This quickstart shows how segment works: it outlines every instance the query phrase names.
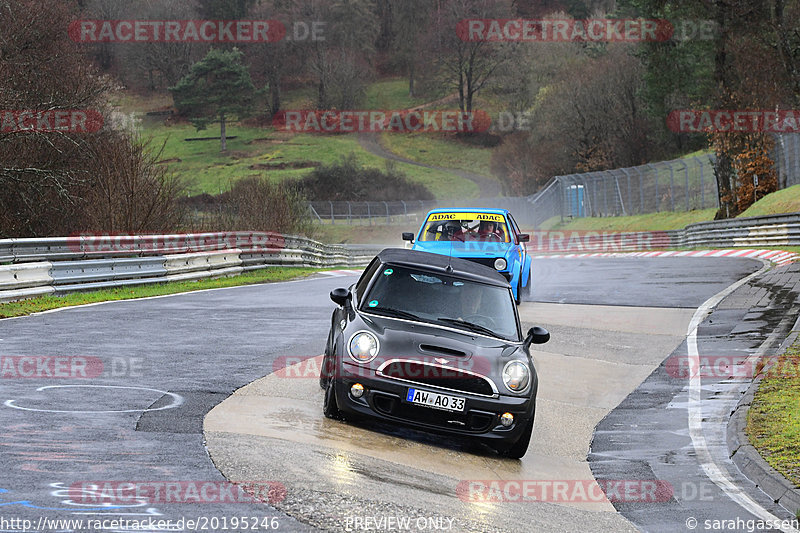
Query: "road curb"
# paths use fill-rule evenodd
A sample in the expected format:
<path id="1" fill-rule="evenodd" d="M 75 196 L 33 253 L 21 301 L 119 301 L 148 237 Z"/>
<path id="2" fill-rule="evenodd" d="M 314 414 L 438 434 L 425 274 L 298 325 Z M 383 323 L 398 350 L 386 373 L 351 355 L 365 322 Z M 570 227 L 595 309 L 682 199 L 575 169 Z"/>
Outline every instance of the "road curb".
<path id="1" fill-rule="evenodd" d="M 729 456 L 745 477 L 749 479 L 775 502 L 779 504 L 793 515 L 800 511 L 800 489 L 771 467 L 751 444 L 746 434 L 747 416 L 750 407 L 764 375 L 759 375 L 752 383 L 735 408 L 727 425 L 727 443 Z M 800 317 L 798 317 L 791 332 L 778 349 L 778 354 L 783 355 L 800 335 Z"/>

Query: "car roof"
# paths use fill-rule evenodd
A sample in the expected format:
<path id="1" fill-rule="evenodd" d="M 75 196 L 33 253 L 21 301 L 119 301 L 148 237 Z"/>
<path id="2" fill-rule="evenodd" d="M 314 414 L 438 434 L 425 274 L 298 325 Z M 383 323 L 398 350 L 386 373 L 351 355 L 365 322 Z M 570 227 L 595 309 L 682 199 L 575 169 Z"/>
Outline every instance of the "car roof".
<path id="1" fill-rule="evenodd" d="M 508 281 L 494 269 L 471 261 L 445 255 L 420 251 L 397 248 L 388 248 L 381 251 L 377 256 L 382 263 L 400 266 L 404 266 L 478 282 L 501 287 L 509 287 Z M 447 270 L 448 266 L 452 267 L 452 271 Z"/>
<path id="2" fill-rule="evenodd" d="M 484 213 L 499 214 L 508 215 L 510 212 L 506 209 L 481 208 L 465 207 L 455 207 L 451 208 L 442 208 L 436 209 L 429 211 L 428 215 L 436 213 L 466 212 Z"/>

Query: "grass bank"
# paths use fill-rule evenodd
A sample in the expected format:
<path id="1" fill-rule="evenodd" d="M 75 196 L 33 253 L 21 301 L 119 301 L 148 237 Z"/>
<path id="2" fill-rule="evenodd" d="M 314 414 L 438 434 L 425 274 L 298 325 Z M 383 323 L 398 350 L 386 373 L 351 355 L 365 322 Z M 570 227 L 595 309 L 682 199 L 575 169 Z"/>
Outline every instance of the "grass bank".
<path id="1" fill-rule="evenodd" d="M 230 287 L 260 283 L 284 281 L 304 277 L 320 271 L 320 269 L 271 267 L 252 271 L 237 276 L 206 280 L 155 284 L 151 285 L 74 293 L 61 296 L 47 295 L 16 302 L 0 303 L 0 318 L 16 317 L 58 308 L 108 301 L 124 300 L 181 293 L 207 289 Z"/>
<path id="2" fill-rule="evenodd" d="M 798 339 L 765 375 L 750 407 L 746 432 L 751 443 L 769 464 L 800 488 L 800 341 Z"/>
<path id="3" fill-rule="evenodd" d="M 690 224 L 712 220 L 717 209 L 706 209 L 683 212 L 665 212 L 619 217 L 595 217 L 577 218 L 558 225 L 553 229 L 582 230 L 605 231 L 661 231 L 682 229 Z"/>

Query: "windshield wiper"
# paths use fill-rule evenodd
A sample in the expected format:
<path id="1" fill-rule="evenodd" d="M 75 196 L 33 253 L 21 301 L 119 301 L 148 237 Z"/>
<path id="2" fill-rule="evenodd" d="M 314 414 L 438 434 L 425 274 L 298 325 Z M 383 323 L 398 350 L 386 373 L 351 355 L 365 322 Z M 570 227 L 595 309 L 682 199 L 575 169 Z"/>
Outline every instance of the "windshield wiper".
<path id="1" fill-rule="evenodd" d="M 382 307 L 377 307 L 373 308 L 364 309 L 364 311 L 369 312 L 374 312 L 388 316 L 407 319 L 409 320 L 422 321 L 420 317 L 412 313 L 404 311 L 398 309 Z"/>
<path id="2" fill-rule="evenodd" d="M 480 325 L 462 320 L 445 317 L 440 317 L 436 319 L 441 322 L 444 322 L 462 327 L 471 330 L 471 331 L 488 335 L 495 337 L 499 337 L 498 333 L 492 330 Z"/>

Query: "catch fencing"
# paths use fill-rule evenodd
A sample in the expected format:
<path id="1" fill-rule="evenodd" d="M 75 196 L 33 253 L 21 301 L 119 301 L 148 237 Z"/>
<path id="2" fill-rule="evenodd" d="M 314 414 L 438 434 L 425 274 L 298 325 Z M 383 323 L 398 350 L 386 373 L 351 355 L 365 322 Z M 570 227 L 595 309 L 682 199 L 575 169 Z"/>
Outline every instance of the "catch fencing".
<path id="1" fill-rule="evenodd" d="M 322 224 L 371 225 L 419 225 L 429 210 L 450 207 L 456 208 L 467 206 L 479 208 L 503 208 L 511 210 L 519 223 L 527 227 L 527 217 L 531 216 L 530 209 L 531 205 L 528 197 L 499 197 L 497 198 L 476 198 L 460 200 L 425 201 L 363 202 L 334 201 L 309 203 L 309 212 L 314 221 Z"/>
<path id="2" fill-rule="evenodd" d="M 314 202 L 309 203 L 310 217 L 316 222 L 325 224 L 418 225 L 430 209 L 451 207 L 468 207 L 503 208 L 511 211 L 522 226 L 528 228 L 538 228 L 546 221 L 558 217 L 562 220 L 567 218 L 621 216 L 670 211 L 686 211 L 719 207 L 719 202 L 715 170 L 716 157 L 711 153 L 613 170 L 571 174 L 553 177 L 536 195 L 524 197 L 509 197 L 432 201 L 365 202 L 360 201 Z M 775 145 L 772 155 L 778 173 L 780 190 L 800 183 L 800 134 L 775 135 Z"/>

